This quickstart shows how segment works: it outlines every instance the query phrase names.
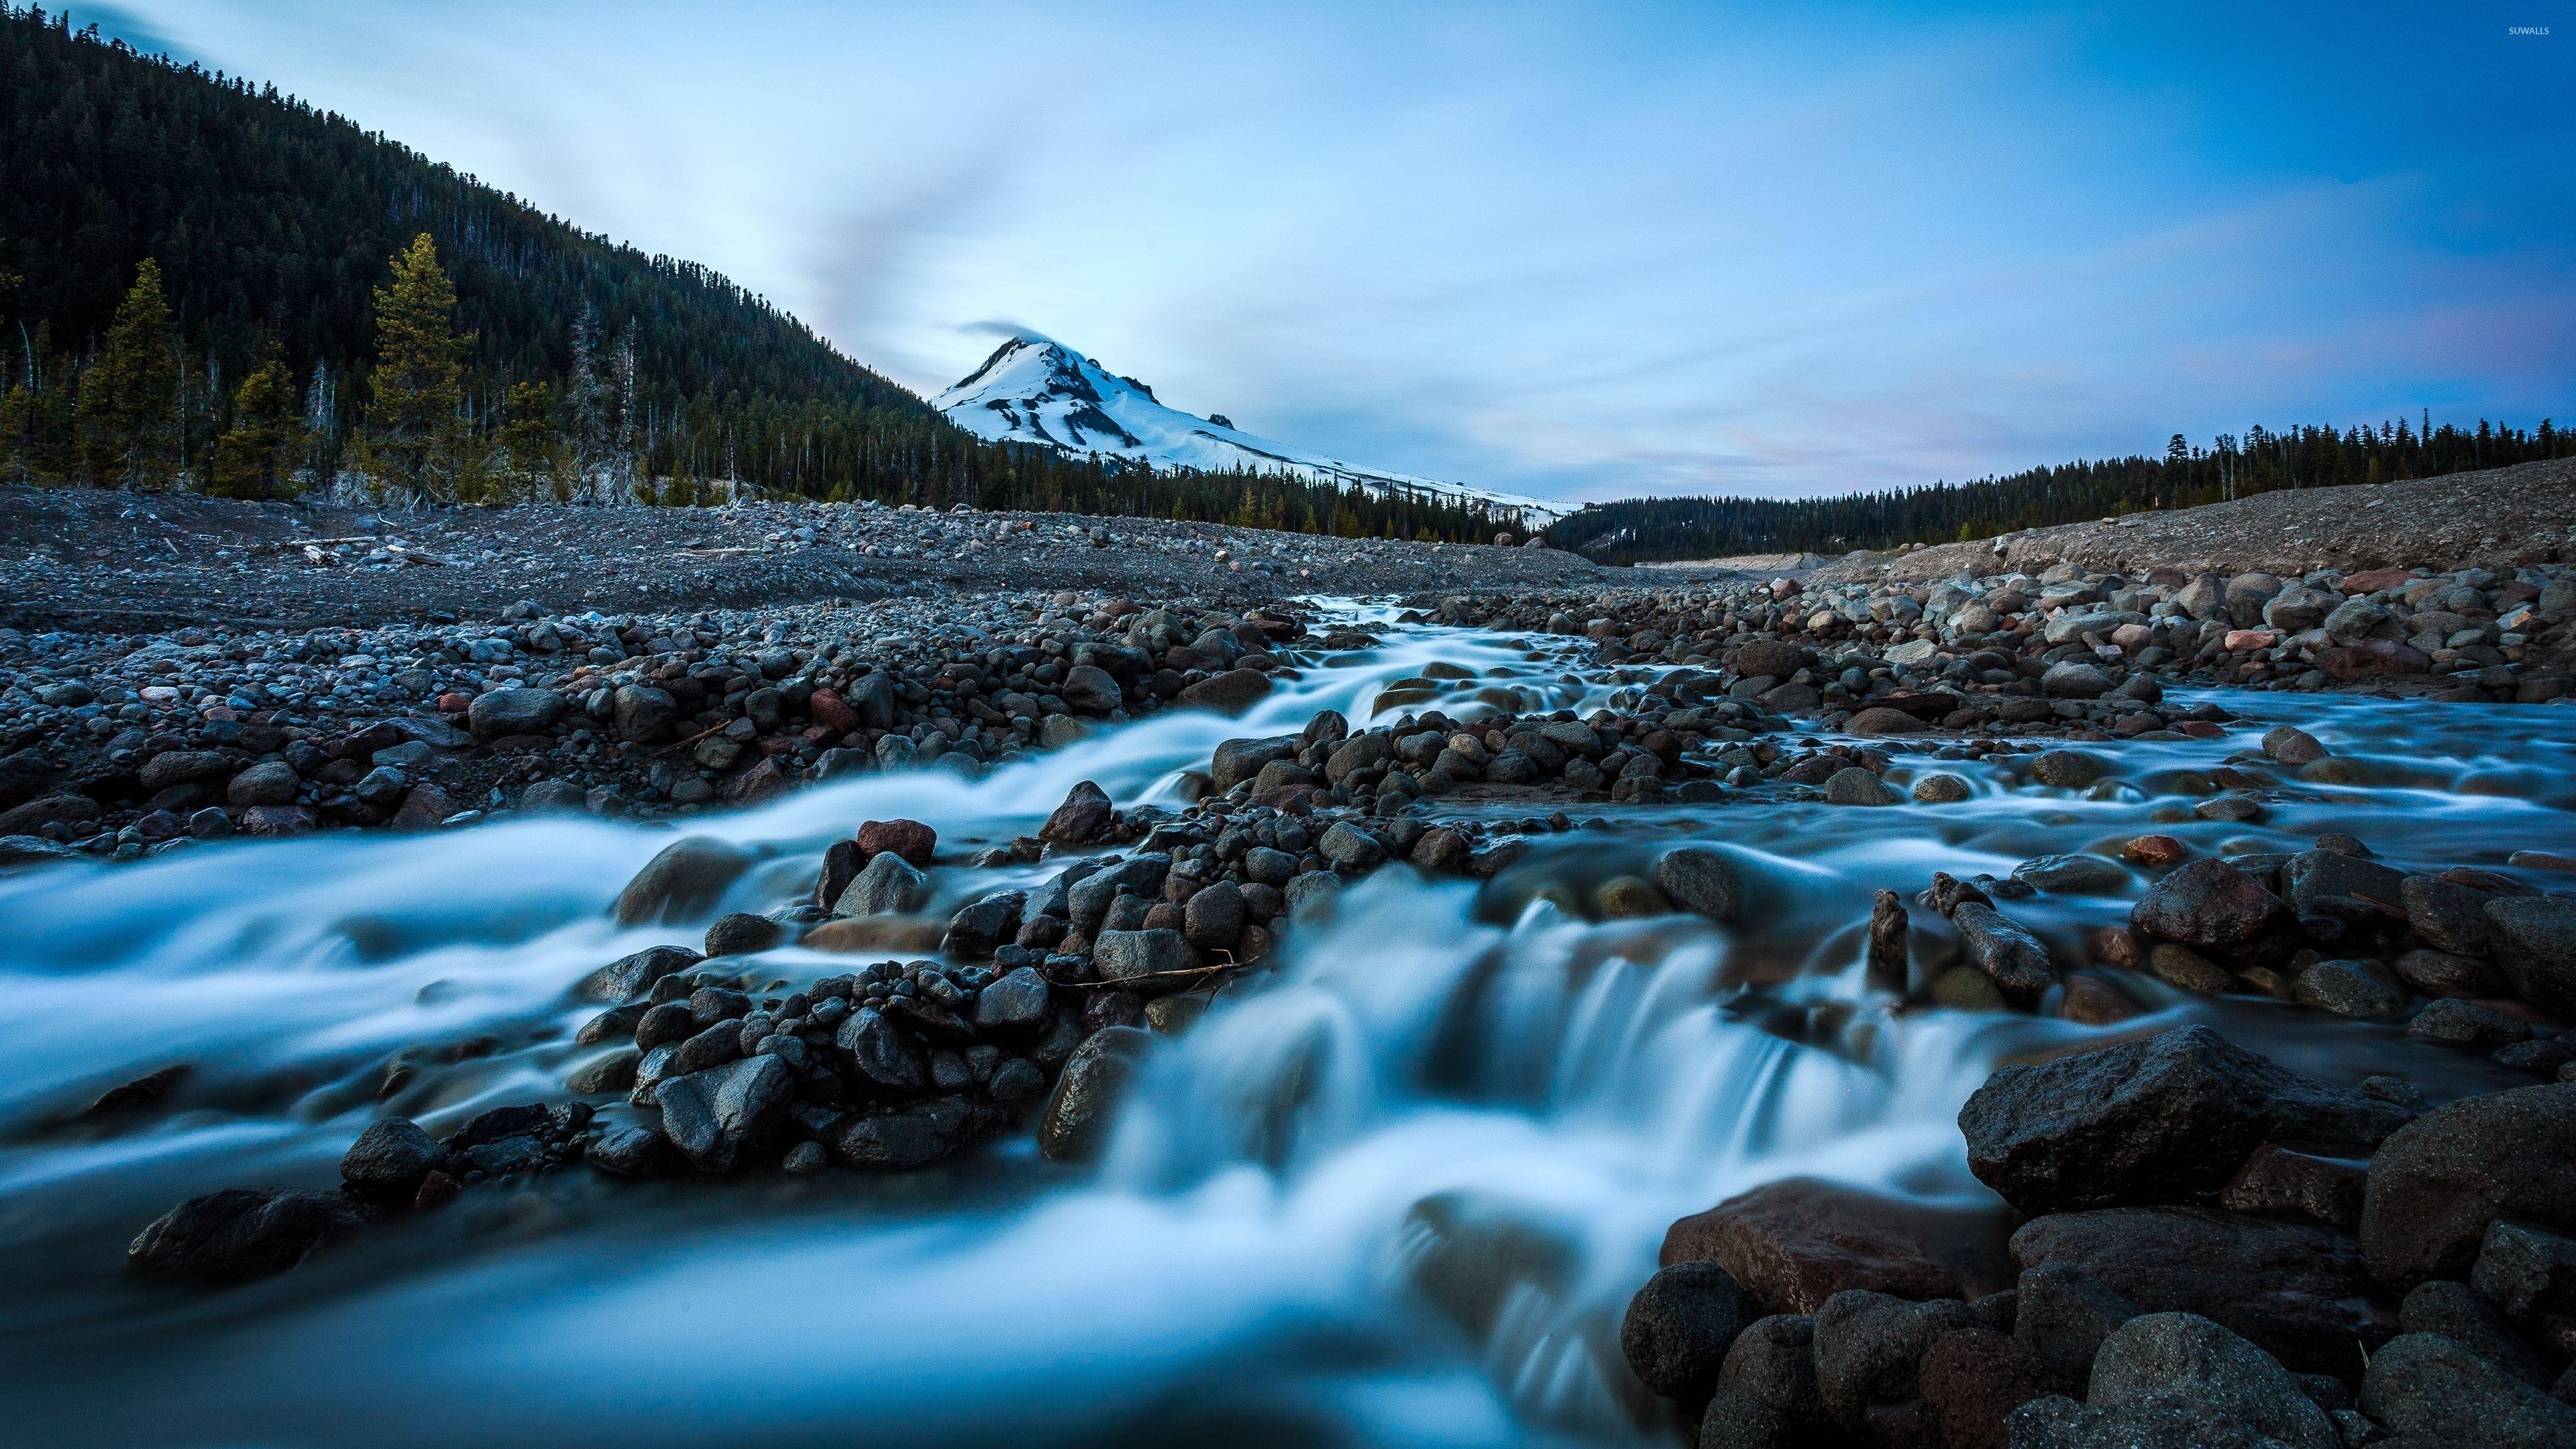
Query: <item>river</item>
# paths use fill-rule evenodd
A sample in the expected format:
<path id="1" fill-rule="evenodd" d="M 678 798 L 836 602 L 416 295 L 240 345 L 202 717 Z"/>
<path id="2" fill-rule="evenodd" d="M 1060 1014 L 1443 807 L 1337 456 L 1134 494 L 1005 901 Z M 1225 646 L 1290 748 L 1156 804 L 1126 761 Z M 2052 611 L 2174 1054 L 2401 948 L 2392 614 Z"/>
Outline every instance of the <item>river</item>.
<path id="1" fill-rule="evenodd" d="M 2019 783 L 1993 762 L 1940 761 L 1974 790 L 1964 803 L 1868 809 L 1734 797 L 1716 805 L 1597 808 L 1487 884 L 1386 869 L 1347 893 L 1330 923 L 1291 932 L 1279 970 L 1232 987 L 1191 1031 L 1159 1042 L 1102 1164 L 1077 1170 L 1040 1160 L 1023 1138 L 929 1173 L 629 1183 L 572 1170 L 370 1232 L 270 1281 L 213 1293 L 129 1281 L 122 1245 L 175 1200 L 230 1184 L 327 1185 L 355 1133 L 388 1108 L 444 1133 L 484 1107 L 551 1096 L 583 1058 L 569 983 L 609 959 L 689 930 L 614 927 L 606 906 L 670 833 L 596 819 L 526 819 L 426 835 L 351 834 L 202 846 L 131 867 L 65 866 L 0 880 L 0 1410 L 13 1442 L 58 1446 L 1458 1444 L 1674 1442 L 1618 1360 L 1617 1319 L 1672 1220 L 1775 1177 L 1820 1175 L 1943 1206 L 1994 1202 L 1967 1173 L 1955 1113 L 1996 1062 L 2093 1032 L 2051 1017 L 1899 1009 L 1861 971 L 1871 894 L 2164 831 L 2202 850 L 2288 850 L 2345 830 L 2398 866 L 2499 865 L 2510 850 L 2576 843 L 2576 710 L 2211 692 L 2245 721 L 2223 740 L 2106 745 L 2122 784 L 2090 795 Z M 1222 738 L 1292 731 L 1327 706 L 1365 720 L 1382 685 L 1446 660 L 1547 708 L 1601 704 L 1622 687 L 1553 641 L 1394 625 L 1387 610 L 1351 609 L 1387 643 L 1307 669 L 1244 720 L 1161 715 L 974 782 L 940 771 L 858 778 L 689 826 L 766 852 L 726 906 L 766 910 L 806 891 L 822 847 L 866 818 L 915 817 L 938 827 L 944 858 L 1028 832 L 1078 779 L 1099 781 L 1123 806 L 1166 799 Z M 2194 998 L 2131 976 L 2153 1025 L 2201 1019 L 2298 1069 L 2343 1082 L 2390 1072 L 2439 1099 L 2511 1081 L 2486 1062 L 2374 1025 L 2259 1000 Z M 1762 886 L 1756 924 L 1734 933 L 1690 917 L 1586 924 L 1544 897 L 1549 884 L 1584 886 L 1688 839 L 1736 850 Z M 2301 723 L 2373 784 L 2287 787 L 2259 823 L 2169 822 L 2177 772 L 2209 769 L 2283 718 Z M 194 1071 L 173 1113 L 120 1133 L 64 1122 L 103 1089 L 178 1063 Z M 2097 895 L 2041 895 L 2006 905 L 2072 959 L 2085 929 L 2123 918 L 2145 878 Z M 791 983 L 846 968 L 849 960 L 786 948 L 768 957 Z M 938 871 L 944 900 L 1041 871 Z M 388 1059 L 406 1051 L 410 1081 L 379 1105 Z"/>

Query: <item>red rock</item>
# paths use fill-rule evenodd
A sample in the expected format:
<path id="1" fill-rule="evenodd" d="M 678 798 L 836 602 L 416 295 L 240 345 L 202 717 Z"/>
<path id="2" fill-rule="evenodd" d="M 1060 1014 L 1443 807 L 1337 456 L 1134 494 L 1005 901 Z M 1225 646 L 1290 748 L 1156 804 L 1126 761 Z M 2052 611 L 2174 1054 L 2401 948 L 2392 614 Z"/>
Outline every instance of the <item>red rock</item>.
<path id="1" fill-rule="evenodd" d="M 439 1169 L 432 1169 L 423 1179 L 417 1191 L 413 1204 L 414 1210 L 429 1210 L 442 1206 L 460 1194 L 461 1186 L 457 1179 Z"/>
<path id="2" fill-rule="evenodd" d="M 2021 1403 L 2071 1389 L 2035 1352 L 2008 1335 L 1977 1327 L 1943 1335 L 1923 1354 L 1918 1370 L 1918 1390 L 1940 1426 L 1940 1442 L 1946 1449 L 2007 1449 L 2006 1419 Z"/>
<path id="3" fill-rule="evenodd" d="M 2146 1009 L 2097 972 L 2075 971 L 2065 978 L 2059 1009 L 2061 1018 L 2090 1026 L 2108 1026 L 2143 1015 Z"/>
<path id="4" fill-rule="evenodd" d="M 2113 925 L 2096 929 L 2087 938 L 2088 957 L 2092 960 L 2123 969 L 2140 969 L 2144 964 L 2147 955 L 2144 943 L 2129 928 Z"/>
<path id="5" fill-rule="evenodd" d="M 1915 733 L 1927 728 L 1925 721 L 1899 708 L 1879 705 L 1863 709 L 1852 716 L 1845 726 L 1847 733 L 1865 737 L 1875 737 Z"/>
<path id="6" fill-rule="evenodd" d="M 2392 567 L 2364 571 L 2348 575 L 2338 587 L 2347 595 L 2369 594 L 2411 583 L 2417 576 L 2407 569 Z"/>
<path id="7" fill-rule="evenodd" d="M 864 822 L 854 838 L 862 857 L 869 858 L 890 850 L 914 866 L 928 866 L 935 852 L 937 840 L 935 829 L 921 822 L 907 819 Z"/>
<path id="8" fill-rule="evenodd" d="M 809 700 L 808 713 L 817 725 L 839 733 L 845 733 L 860 726 L 861 722 L 857 711 L 834 691 L 828 688 L 814 690 Z"/>
<path id="9" fill-rule="evenodd" d="M 1860 1287 L 1917 1301 L 1943 1297 L 1976 1297 L 2012 1284 L 2015 1274 L 2008 1258 L 2009 1211 L 1927 1207 L 1812 1178 L 1791 1178 L 1765 1185 L 1670 1225 L 1659 1262 L 1714 1261 L 1735 1277 L 1767 1312 L 1812 1314 L 1835 1292 Z"/>
<path id="10" fill-rule="evenodd" d="M 469 709 L 472 696 L 451 692 L 438 696 L 435 707 L 443 713 L 462 713 Z"/>
<path id="11" fill-rule="evenodd" d="M 2133 838 L 2122 846 L 2122 858 L 2132 864 L 2153 868 L 2173 866 L 2189 857 L 2189 848 L 2176 837 L 2162 834 L 2149 834 Z"/>
<path id="12" fill-rule="evenodd" d="M 2279 635 L 2271 629 L 2237 629 L 2228 631 L 2224 638 L 2223 647 L 2230 652 L 2254 651 L 2271 648 L 2279 642 Z"/>
<path id="13" fill-rule="evenodd" d="M 2178 732 L 2195 738 L 2210 739 L 2221 738 L 2224 733 L 2224 727 L 2214 722 L 2197 720 L 2188 720 L 2175 723 L 2172 727 Z"/>
<path id="14" fill-rule="evenodd" d="M 764 755 L 757 764 L 733 777 L 725 786 L 725 795 L 732 803 L 753 804 L 773 797 L 788 790 L 792 783 L 780 768 L 775 757 Z"/>

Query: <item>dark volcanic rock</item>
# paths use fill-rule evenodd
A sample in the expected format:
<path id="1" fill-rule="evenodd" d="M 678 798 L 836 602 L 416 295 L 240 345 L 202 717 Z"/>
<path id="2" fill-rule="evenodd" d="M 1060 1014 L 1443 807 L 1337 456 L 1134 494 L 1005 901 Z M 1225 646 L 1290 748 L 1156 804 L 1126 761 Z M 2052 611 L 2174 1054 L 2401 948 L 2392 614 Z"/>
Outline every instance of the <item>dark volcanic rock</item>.
<path id="1" fill-rule="evenodd" d="M 2521 1088 L 2449 1102 L 2391 1134 L 2371 1159 L 2360 1232 L 2372 1276 L 2392 1290 L 2403 1291 L 2432 1276 L 2457 1277 L 2468 1273 L 2489 1224 L 2503 1218 L 2562 1232 L 2576 1231 L 2576 1083 Z"/>
<path id="2" fill-rule="evenodd" d="M 1737 1337 L 1718 1376 L 1718 1396 L 1736 1396 L 1767 1408 L 1788 1426 L 1790 1444 L 1812 1443 L 1829 1425 L 1817 1378 L 1813 1316 L 1775 1315 L 1754 1321 Z"/>
<path id="3" fill-rule="evenodd" d="M 1772 1182 L 1670 1225 L 1660 1253 L 1663 1264 L 1703 1261 L 1720 1264 L 1765 1310 L 1812 1313 L 1835 1293 L 1849 1289 L 1868 1289 L 1912 1299 L 1977 1296 L 2009 1285 L 2013 1272 L 2006 1249 L 2007 1220 L 2000 1212 L 1926 1207 L 1820 1179 L 1794 1178 Z"/>
<path id="4" fill-rule="evenodd" d="M 1973 1173 L 2024 1212 L 2041 1213 L 2128 1204 L 2184 1201 L 2217 1190 L 2233 1176 L 2256 1145 L 2268 1140 L 2308 1139 L 2369 1145 L 2405 1121 L 2405 1112 L 2379 1100 L 2295 1075 L 2201 1027 L 2189 1025 L 2147 1039 L 1998 1071 L 1970 1098 L 1959 1116 Z"/>
<path id="5" fill-rule="evenodd" d="M 594 1167 L 618 1176 L 645 1178 L 662 1176 L 680 1170 L 685 1161 L 659 1128 L 638 1126 L 609 1131 L 589 1146 L 584 1159 Z"/>
<path id="6" fill-rule="evenodd" d="M 2576 1444 L 2576 1410 L 2521 1382 L 2456 1342 L 2436 1334 L 2412 1333 L 2390 1340 L 2372 1358 L 2360 1395 L 2361 1411 L 2394 1434 L 2429 1445 L 2477 1445 L 2484 1449 L 2563 1449 Z"/>
<path id="7" fill-rule="evenodd" d="M 2523 1382 L 2546 1390 L 2554 1373 L 2532 1350 L 2498 1307 L 2468 1285 L 2448 1280 L 2429 1280 L 2416 1286 L 2406 1297 L 2399 1313 L 2399 1328 L 2404 1334 L 2436 1333 L 2457 1342 Z"/>
<path id="8" fill-rule="evenodd" d="M 2576 1017 L 2576 899 L 2553 897 L 2500 897 L 2489 900 L 2483 909 L 2492 935 L 2496 962 L 2523 998 L 2561 1017 Z"/>
<path id="9" fill-rule="evenodd" d="M 2290 905 L 2246 873 L 2218 858 L 2207 857 L 2184 865 L 2156 883 L 2131 911 L 2131 925 L 2149 936 L 2179 942 L 2213 956 L 2243 964 L 2256 964 L 2285 942 L 2297 923 Z"/>
<path id="10" fill-rule="evenodd" d="M 1060 1161 L 1090 1161 L 1106 1146 L 1116 1109 L 1151 1045 L 1151 1035 L 1140 1028 L 1115 1026 L 1099 1030 L 1084 1040 L 1067 1061 L 1041 1117 L 1037 1140 L 1043 1156 Z"/>
<path id="11" fill-rule="evenodd" d="M 365 1223 L 366 1212 L 345 1195 L 268 1189 L 229 1188 L 184 1201 L 144 1229 L 126 1249 L 129 1268 L 142 1275 L 217 1284 L 247 1281 L 291 1269 L 313 1252 Z"/>
<path id="12" fill-rule="evenodd" d="M 1094 782 L 1082 781 L 1075 785 L 1040 829 L 1040 839 L 1051 843 L 1084 844 L 1098 838 L 1108 827 L 1114 816 L 1114 806 L 1108 795 Z"/>
<path id="13" fill-rule="evenodd" d="M 2078 1392 L 2087 1383 L 2098 1346 L 2113 1330 L 2141 1313 L 2139 1306 L 2099 1283 L 2073 1262 L 2046 1262 L 2023 1271 L 2017 1283 L 2013 1335 Z"/>
<path id="14" fill-rule="evenodd" d="M 2147 1313 L 2196 1312 L 2242 1335 L 2296 1370 L 2357 1377 L 2362 1355 L 2388 1332 L 2369 1308 L 2360 1250 L 2350 1237 L 2325 1228 L 2199 1208 L 2117 1208 L 2037 1217 L 2013 1235 L 2012 1250 L 2025 1269 L 2065 1262 Z"/>
<path id="15" fill-rule="evenodd" d="M 1962 902 L 1951 916 L 1968 963 L 1991 978 L 2007 999 L 2025 1004 L 2034 1002 L 2057 982 L 2057 974 L 2045 946 L 2030 932 L 1986 903 Z"/>
<path id="16" fill-rule="evenodd" d="M 656 1091 L 664 1133 L 703 1172 L 733 1171 L 770 1142 L 785 1121 L 794 1091 L 794 1077 L 787 1064 L 776 1056 L 761 1055 L 662 1080 Z"/>
<path id="17" fill-rule="evenodd" d="M 642 996 L 663 978 L 689 969 L 706 959 L 697 952 L 681 946 L 657 945 L 628 955 L 587 975 L 574 988 L 574 994 L 581 999 L 623 1003 Z"/>
<path id="18" fill-rule="evenodd" d="M 2021 1404 L 2066 1389 L 2065 1379 L 2016 1339 L 1990 1329 L 1977 1328 L 1944 1334 L 1922 1355 L 1917 1372 L 1917 1388 L 1939 1429 L 1942 1449 L 2008 1449 L 2007 1418 Z"/>
<path id="19" fill-rule="evenodd" d="M 424 1130 L 407 1118 L 392 1117 L 373 1122 L 359 1136 L 341 1160 L 340 1171 L 347 1191 L 370 1200 L 393 1205 L 408 1204 L 417 1193 L 422 1181 L 440 1160 L 440 1149 Z"/>
<path id="20" fill-rule="evenodd" d="M 1867 1290 L 1846 1290 L 1832 1296 L 1814 1317 L 1814 1351 L 1819 1390 L 1829 1416 L 1849 1433 L 1866 1434 L 1881 1409 L 1902 1405 L 1917 1398 L 1917 1370 L 1926 1350 L 1943 1335 L 1977 1328 L 1977 1321 L 1965 1304 L 1948 1298 L 1917 1303 Z"/>
<path id="21" fill-rule="evenodd" d="M 1666 1398 L 1696 1401 L 1710 1394 L 1735 1338 L 1758 1316 L 1749 1298 L 1726 1270 L 1711 1262 L 1688 1262 L 1662 1268 L 1632 1297 L 1621 1322 L 1621 1347 L 1630 1368 L 1649 1389 Z"/>

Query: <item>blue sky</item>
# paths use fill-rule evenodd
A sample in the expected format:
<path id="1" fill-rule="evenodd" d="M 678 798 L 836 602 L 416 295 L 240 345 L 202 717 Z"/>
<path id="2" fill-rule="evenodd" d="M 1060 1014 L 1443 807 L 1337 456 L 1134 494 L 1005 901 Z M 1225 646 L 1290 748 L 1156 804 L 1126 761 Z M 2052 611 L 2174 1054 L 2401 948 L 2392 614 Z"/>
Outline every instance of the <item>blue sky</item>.
<path id="1" fill-rule="evenodd" d="M 2287 422 L 2576 415 L 2576 0 L 2398 5 L 1071 5 L 241 0 L 126 0 L 72 11 L 138 43 L 281 86 L 614 238 L 708 263 L 788 307 L 853 355 L 928 393 L 960 377 L 1014 326 L 1064 339 L 1185 408 L 1372 465 L 1576 499 L 1658 492 L 1823 493 L 1952 479 Z"/>

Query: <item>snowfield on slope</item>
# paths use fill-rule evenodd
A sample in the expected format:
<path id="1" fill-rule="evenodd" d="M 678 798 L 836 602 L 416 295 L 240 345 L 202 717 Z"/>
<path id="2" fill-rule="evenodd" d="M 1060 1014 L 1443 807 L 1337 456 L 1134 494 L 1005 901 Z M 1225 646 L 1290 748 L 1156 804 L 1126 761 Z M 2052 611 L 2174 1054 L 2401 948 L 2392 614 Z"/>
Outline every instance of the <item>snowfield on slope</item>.
<path id="1" fill-rule="evenodd" d="M 1466 500 L 1520 512 L 1531 526 L 1541 526 L 1571 511 L 1562 503 L 1370 469 L 1241 431 L 1222 415 L 1202 418 L 1160 404 L 1147 384 L 1112 373 L 1055 341 L 1018 337 L 1000 347 L 978 369 L 934 399 L 934 405 L 960 426 L 986 439 L 1037 444 L 1074 456 L 1094 454 L 1146 461 L 1159 468 L 1226 471 L 1238 468 L 1288 473 L 1386 492 L 1405 492 Z"/>

